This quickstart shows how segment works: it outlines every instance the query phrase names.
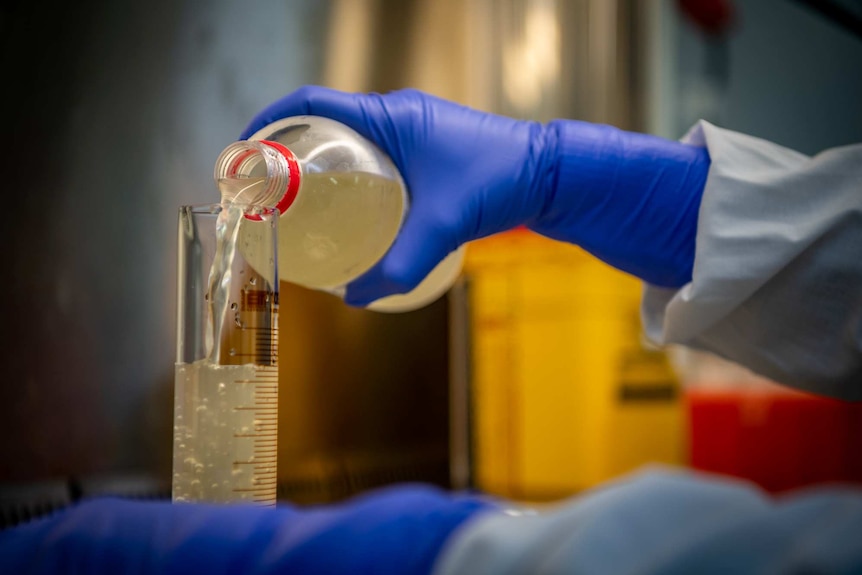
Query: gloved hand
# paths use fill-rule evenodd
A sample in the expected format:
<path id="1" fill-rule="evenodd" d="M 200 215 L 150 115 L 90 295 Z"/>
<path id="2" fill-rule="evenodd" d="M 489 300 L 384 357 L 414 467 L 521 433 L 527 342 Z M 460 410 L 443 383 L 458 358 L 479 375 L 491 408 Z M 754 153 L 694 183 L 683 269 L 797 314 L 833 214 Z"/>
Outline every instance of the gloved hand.
<path id="1" fill-rule="evenodd" d="M 608 263 L 658 286 L 679 287 L 691 280 L 697 215 L 709 165 L 707 150 L 664 139 L 576 121 L 557 120 L 545 125 L 502 117 L 474 110 L 410 89 L 387 94 L 350 94 L 314 86 L 299 89 L 261 111 L 242 134 L 243 139 L 275 120 L 294 115 L 323 115 L 348 125 L 386 150 L 402 173 L 411 195 L 411 208 L 400 234 L 383 260 L 348 286 L 346 302 L 363 306 L 383 296 L 410 291 L 445 256 L 465 242 L 523 225 L 552 238 L 577 244 Z"/>
<path id="2" fill-rule="evenodd" d="M 0 572 L 20 574 L 80 573 L 90 575 L 134 573 L 139 574 L 239 574 L 300 573 L 305 575 L 339 573 L 369 574 L 374 573 L 428 574 L 447 537 L 460 524 L 475 513 L 493 506 L 492 502 L 465 495 L 452 496 L 431 487 L 403 486 L 374 492 L 338 505 L 313 507 L 268 509 L 241 505 L 196 505 L 102 499 L 85 502 L 51 517 L 0 532 Z"/>

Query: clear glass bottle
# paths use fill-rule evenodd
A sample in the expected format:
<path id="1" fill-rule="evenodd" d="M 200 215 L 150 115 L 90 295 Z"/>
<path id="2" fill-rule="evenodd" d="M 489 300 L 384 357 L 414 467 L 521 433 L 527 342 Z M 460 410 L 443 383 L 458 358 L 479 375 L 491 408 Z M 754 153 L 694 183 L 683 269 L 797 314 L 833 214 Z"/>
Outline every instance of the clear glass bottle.
<path id="1" fill-rule="evenodd" d="M 363 274 L 381 259 L 395 240 L 409 208 L 409 195 L 399 172 L 387 155 L 375 145 L 344 124 L 318 116 L 297 116 L 277 121 L 265 127 L 246 140 L 233 143 L 224 149 L 216 162 L 215 175 L 223 200 L 264 205 L 279 209 L 279 275 L 282 280 L 343 296 L 346 284 Z M 460 272 L 464 254 L 463 246 L 445 259 L 410 293 L 382 298 L 368 307 L 380 311 L 402 312 L 420 308 L 436 300 L 451 287 Z"/>

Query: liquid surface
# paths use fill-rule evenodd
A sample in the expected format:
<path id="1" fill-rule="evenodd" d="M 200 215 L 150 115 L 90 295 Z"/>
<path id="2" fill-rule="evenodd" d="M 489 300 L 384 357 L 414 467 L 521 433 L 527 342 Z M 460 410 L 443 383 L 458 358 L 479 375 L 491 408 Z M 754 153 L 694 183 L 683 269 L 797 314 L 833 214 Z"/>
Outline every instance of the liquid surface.
<path id="1" fill-rule="evenodd" d="M 177 365 L 175 375 L 173 495 L 174 502 L 248 502 L 263 505 L 276 505 L 276 469 L 278 373 L 277 367 L 246 365 L 216 365 L 207 360 L 201 360 L 193 364 Z"/>

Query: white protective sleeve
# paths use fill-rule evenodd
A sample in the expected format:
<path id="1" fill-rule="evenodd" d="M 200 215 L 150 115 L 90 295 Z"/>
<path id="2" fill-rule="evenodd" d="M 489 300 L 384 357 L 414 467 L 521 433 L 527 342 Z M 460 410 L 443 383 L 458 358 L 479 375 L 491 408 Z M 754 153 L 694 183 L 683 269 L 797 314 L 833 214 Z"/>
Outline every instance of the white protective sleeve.
<path id="1" fill-rule="evenodd" d="M 689 132 L 685 141 L 709 148 L 711 164 L 700 210 L 692 282 L 677 290 L 646 286 L 642 304 L 642 316 L 648 337 L 659 344 L 678 344 L 715 353 L 774 380 L 804 390 L 848 400 L 862 400 L 862 144 L 831 149 L 812 158 L 767 141 L 722 129 L 702 121 Z"/>
<path id="2" fill-rule="evenodd" d="M 501 513 L 482 514 L 457 529 L 438 558 L 433 575 L 665 575 L 767 573 L 860 573 L 862 562 L 862 491 L 843 488 L 811 490 L 773 500 L 751 484 L 707 475 L 657 468 L 644 470 L 605 485 L 535 515 L 512 516 Z"/>

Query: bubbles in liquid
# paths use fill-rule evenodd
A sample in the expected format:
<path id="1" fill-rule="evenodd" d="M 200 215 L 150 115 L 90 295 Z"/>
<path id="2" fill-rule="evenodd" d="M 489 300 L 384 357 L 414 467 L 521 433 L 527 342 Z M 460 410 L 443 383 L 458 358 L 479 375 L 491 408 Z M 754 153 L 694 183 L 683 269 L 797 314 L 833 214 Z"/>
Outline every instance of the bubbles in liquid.
<path id="1" fill-rule="evenodd" d="M 230 306 L 230 309 L 234 311 L 235 311 L 239 308 L 238 307 L 236 302 L 232 302 Z"/>
<path id="2" fill-rule="evenodd" d="M 236 351 L 235 348 L 230 348 L 229 353 L 230 356 L 234 356 L 236 355 Z"/>
<path id="3" fill-rule="evenodd" d="M 257 278 L 255 277 L 251 277 L 249 280 L 249 284 L 253 286 L 257 284 Z"/>

